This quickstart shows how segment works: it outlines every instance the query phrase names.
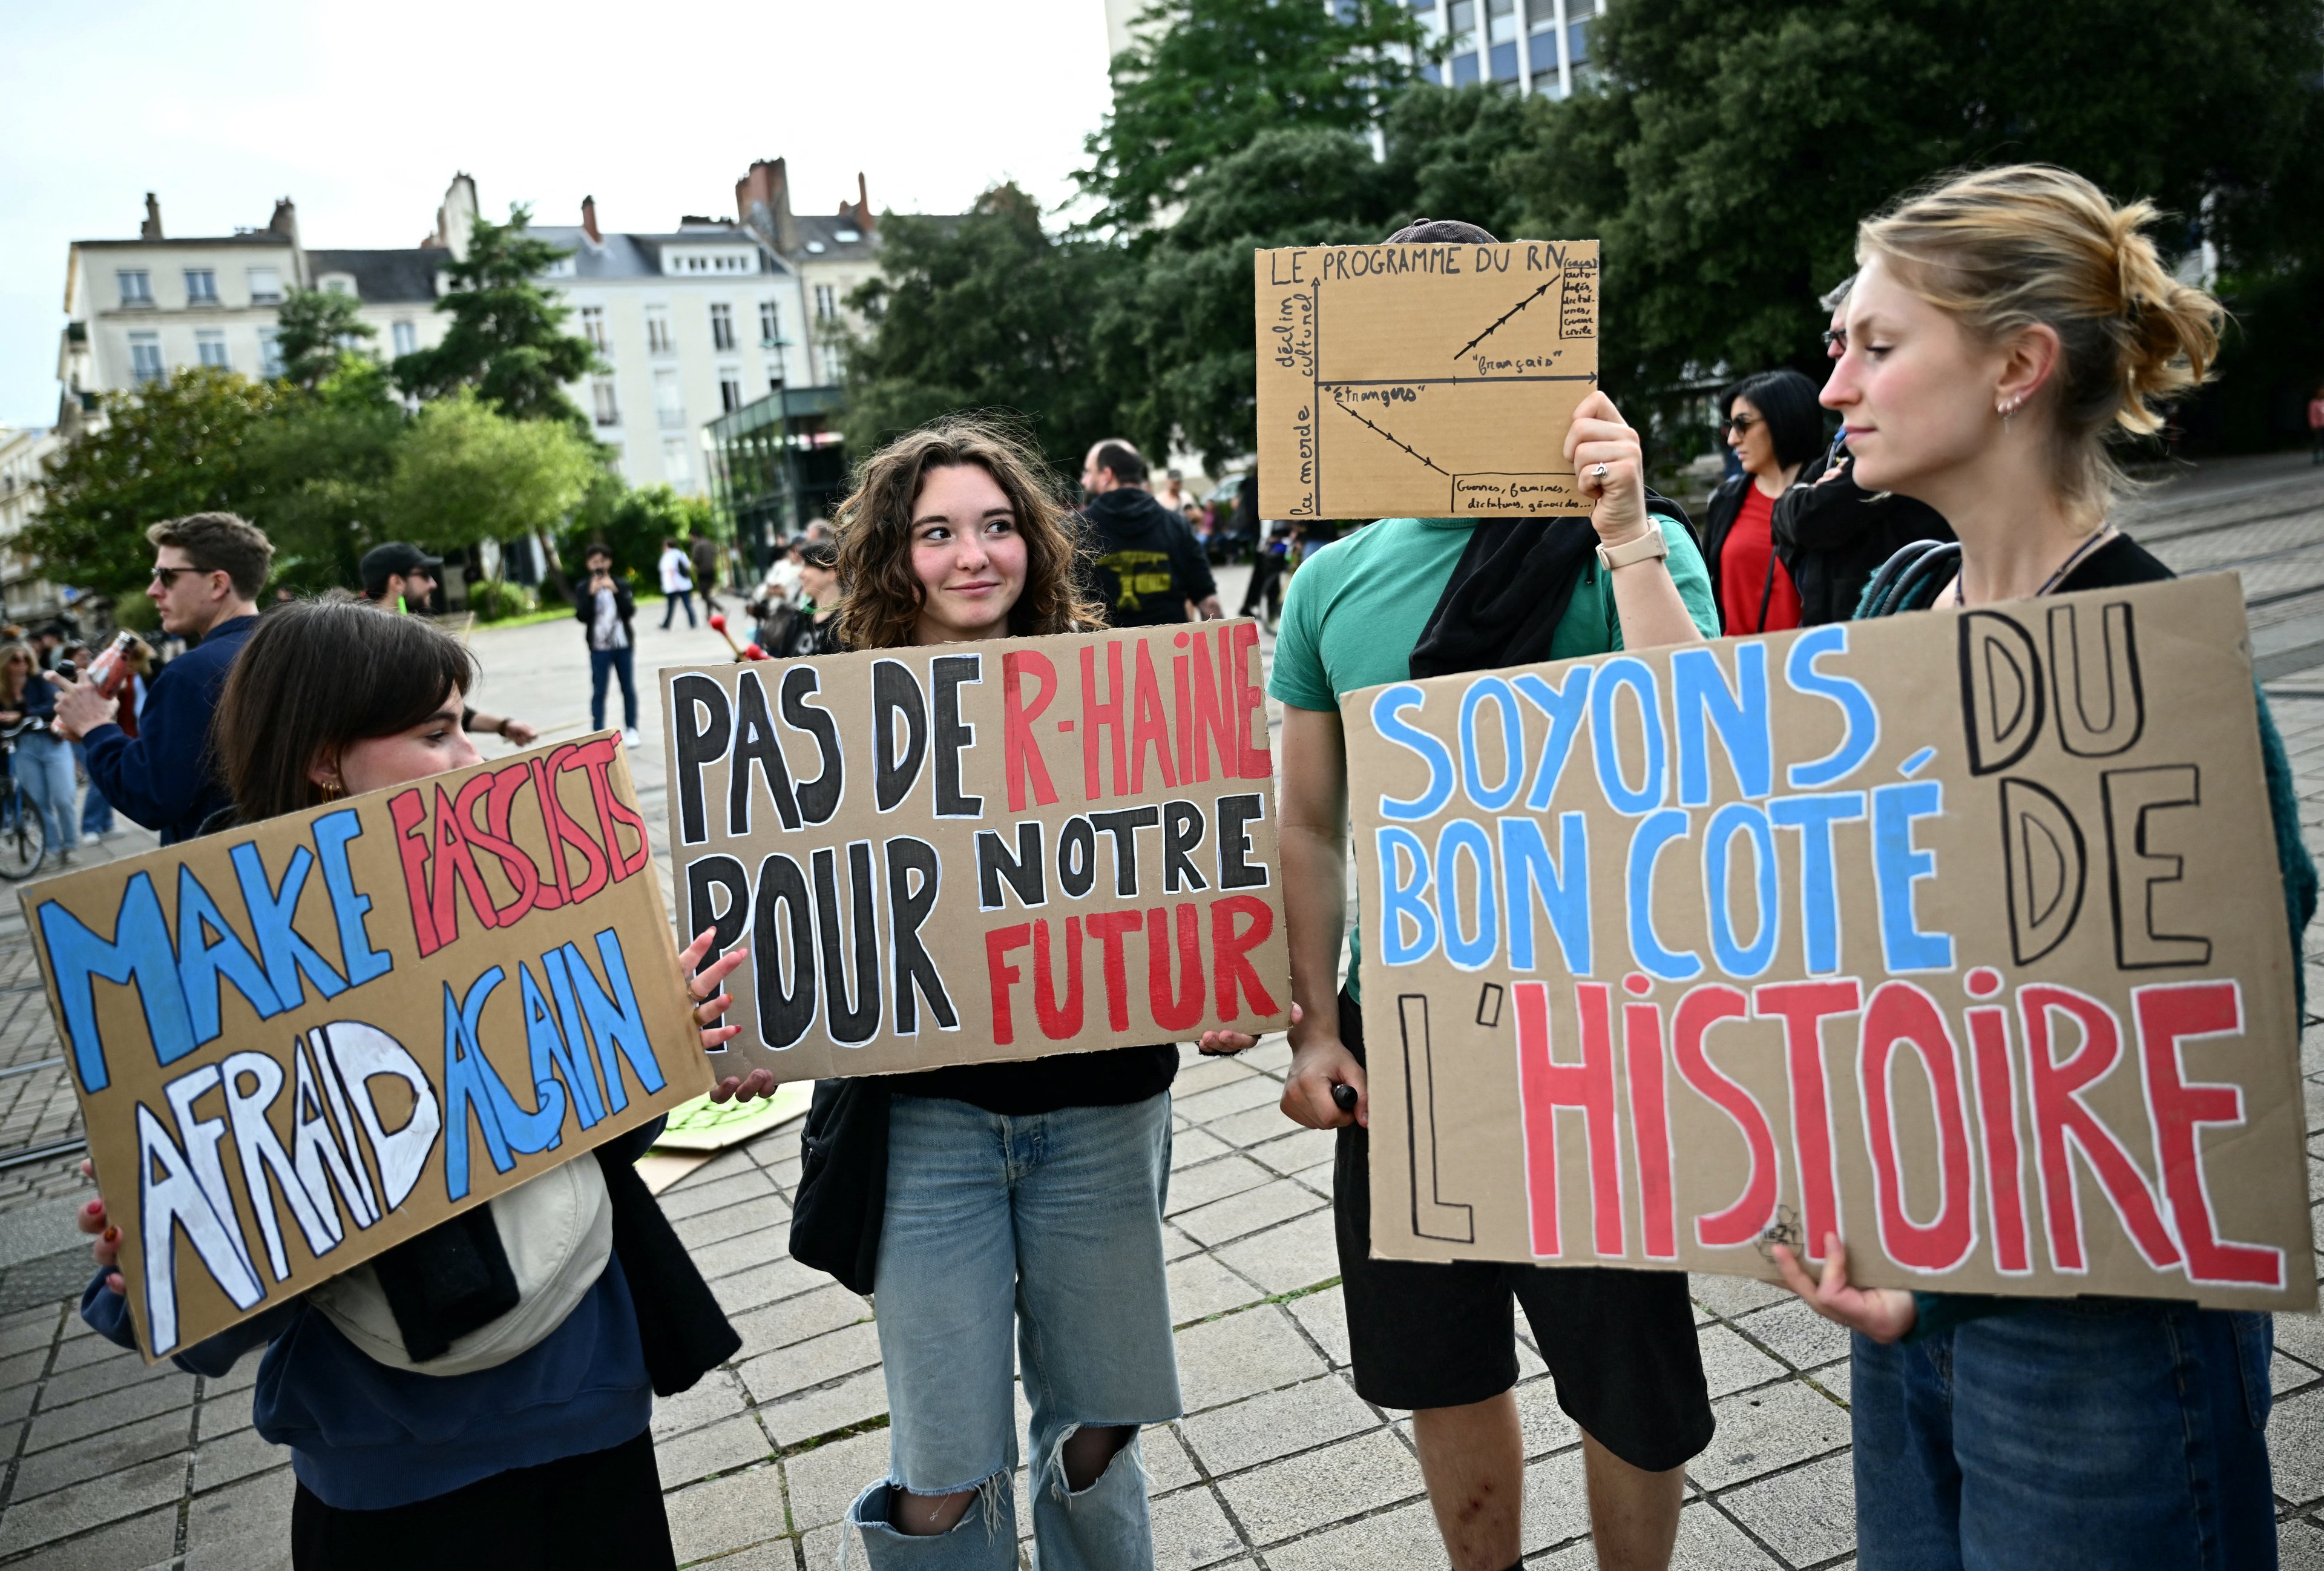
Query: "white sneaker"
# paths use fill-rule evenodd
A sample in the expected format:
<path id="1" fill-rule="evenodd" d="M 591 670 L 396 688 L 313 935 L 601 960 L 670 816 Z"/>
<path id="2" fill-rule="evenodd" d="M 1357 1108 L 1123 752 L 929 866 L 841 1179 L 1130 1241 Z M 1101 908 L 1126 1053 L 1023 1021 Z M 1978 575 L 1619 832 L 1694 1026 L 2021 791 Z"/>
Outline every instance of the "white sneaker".
<path id="1" fill-rule="evenodd" d="M 641 732 L 632 726 L 624 730 L 622 736 L 623 745 L 633 748 L 642 746 L 642 737 Z"/>

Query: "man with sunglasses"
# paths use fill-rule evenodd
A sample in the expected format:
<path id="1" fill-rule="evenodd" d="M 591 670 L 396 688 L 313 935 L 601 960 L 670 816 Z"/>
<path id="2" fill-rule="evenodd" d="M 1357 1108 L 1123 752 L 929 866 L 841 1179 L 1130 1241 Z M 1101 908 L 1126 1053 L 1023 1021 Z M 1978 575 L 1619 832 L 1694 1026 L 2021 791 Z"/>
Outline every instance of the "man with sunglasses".
<path id="1" fill-rule="evenodd" d="M 209 753 L 209 726 L 233 660 L 257 623 L 256 597 L 266 582 L 274 549 L 263 531 L 231 513 L 204 513 L 153 524 L 146 532 L 157 553 L 147 596 L 155 604 L 162 630 L 192 646 L 153 678 L 134 739 L 115 724 L 119 699 L 104 696 L 85 676 L 68 685 L 51 672 L 58 686 L 55 728 L 68 739 L 85 743 L 89 779 L 116 808 L 137 823 L 159 831 L 164 846 L 192 837 L 208 816 L 231 804 Z"/>

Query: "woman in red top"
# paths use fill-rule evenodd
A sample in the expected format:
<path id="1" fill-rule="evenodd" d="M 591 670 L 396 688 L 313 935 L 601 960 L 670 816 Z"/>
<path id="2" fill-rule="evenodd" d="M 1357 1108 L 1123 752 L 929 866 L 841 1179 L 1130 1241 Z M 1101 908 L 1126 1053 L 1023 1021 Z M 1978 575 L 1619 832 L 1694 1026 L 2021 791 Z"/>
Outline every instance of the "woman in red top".
<path id="1" fill-rule="evenodd" d="M 1822 443 L 1823 424 L 1816 384 L 1794 370 L 1759 373 L 1740 383 L 1727 396 L 1723 433 L 1745 472 L 1715 490 L 1708 511 L 1705 551 L 1724 634 L 1743 634 L 1789 629 L 1802 624 L 1802 600 L 1776 550 L 1773 530 L 1773 505 Z"/>

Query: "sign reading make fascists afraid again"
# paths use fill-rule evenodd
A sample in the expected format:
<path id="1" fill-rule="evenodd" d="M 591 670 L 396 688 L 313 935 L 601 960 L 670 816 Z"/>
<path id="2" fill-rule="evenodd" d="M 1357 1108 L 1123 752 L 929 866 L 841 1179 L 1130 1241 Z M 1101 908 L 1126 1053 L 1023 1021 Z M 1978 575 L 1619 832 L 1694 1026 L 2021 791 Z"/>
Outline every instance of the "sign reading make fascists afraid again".
<path id="1" fill-rule="evenodd" d="M 1267 725 L 1254 623 L 1230 621 L 662 671 L 681 928 L 716 930 L 719 949 L 747 941 L 752 960 L 731 975 L 736 1054 L 788 1079 L 897 1072 L 1191 1039 L 1213 1025 L 1256 1032 L 1282 1029 L 1289 1005 Z"/>
<path id="2" fill-rule="evenodd" d="M 1345 701 L 1361 882 L 1364 1013 L 1370 1067 L 1374 1251 L 1384 1256 L 1676 1267 L 1773 1278 L 1770 1243 L 1787 1241 L 1817 1261 L 1836 1232 L 1858 1283 L 1953 1291 L 2154 1296 L 2255 1309 L 2314 1307 L 2293 976 L 2237 580 L 2217 577 L 1394 685 Z"/>
<path id="3" fill-rule="evenodd" d="M 75 1083 L 101 1190 L 124 1236 L 118 1261 L 143 1351 L 160 1358 L 276 1305 L 705 1092 L 710 1086 L 625 758 L 611 735 L 544 749 L 198 839 L 33 885 L 21 894 Z"/>

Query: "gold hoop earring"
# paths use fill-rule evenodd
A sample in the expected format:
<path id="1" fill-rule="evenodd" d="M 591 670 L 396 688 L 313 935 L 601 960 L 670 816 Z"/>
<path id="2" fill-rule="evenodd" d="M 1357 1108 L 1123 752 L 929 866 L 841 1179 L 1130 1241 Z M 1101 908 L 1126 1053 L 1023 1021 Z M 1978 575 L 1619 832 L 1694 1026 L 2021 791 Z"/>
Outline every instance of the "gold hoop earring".
<path id="1" fill-rule="evenodd" d="M 330 801 L 338 799 L 342 794 L 342 787 L 337 780 L 332 779 L 321 782 L 320 788 L 324 801 Z"/>

